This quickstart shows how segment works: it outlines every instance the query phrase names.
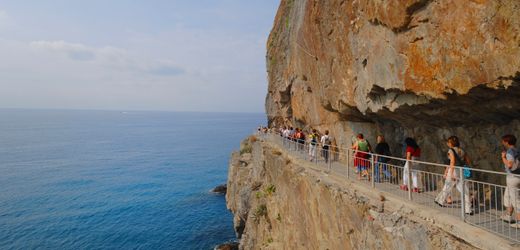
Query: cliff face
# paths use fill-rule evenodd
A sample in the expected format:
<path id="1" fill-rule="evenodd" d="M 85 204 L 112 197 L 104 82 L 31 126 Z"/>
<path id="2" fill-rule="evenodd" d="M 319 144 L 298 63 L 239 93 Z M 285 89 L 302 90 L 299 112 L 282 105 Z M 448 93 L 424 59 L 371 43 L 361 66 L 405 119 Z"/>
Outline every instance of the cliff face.
<path id="1" fill-rule="evenodd" d="M 424 159 L 439 162 L 445 155 L 445 139 L 452 134 L 458 135 L 478 168 L 499 170 L 498 157 L 500 152 L 499 137 L 506 133 L 520 135 L 520 0 L 406 0 L 398 1 L 364 0 L 347 1 L 341 0 L 320 1 L 314 0 L 282 0 L 267 45 L 267 60 L 269 79 L 269 88 L 266 100 L 266 108 L 270 125 L 289 125 L 331 130 L 341 146 L 349 146 L 353 134 L 363 132 L 373 141 L 376 134 L 384 134 L 395 149 L 401 149 L 404 136 L 416 137 L 424 153 Z M 394 149 L 395 154 L 402 153 Z"/>
<path id="2" fill-rule="evenodd" d="M 240 239 L 240 249 L 478 249 L 511 249 L 509 244 L 496 236 L 453 219 L 431 209 L 414 205 L 390 195 L 382 199 L 380 194 L 369 187 L 359 185 L 333 174 L 328 175 L 308 162 L 293 158 L 275 145 L 253 139 L 242 142 L 241 153 L 234 153 L 230 164 L 226 198 L 228 208 L 233 212 L 235 228 Z"/>

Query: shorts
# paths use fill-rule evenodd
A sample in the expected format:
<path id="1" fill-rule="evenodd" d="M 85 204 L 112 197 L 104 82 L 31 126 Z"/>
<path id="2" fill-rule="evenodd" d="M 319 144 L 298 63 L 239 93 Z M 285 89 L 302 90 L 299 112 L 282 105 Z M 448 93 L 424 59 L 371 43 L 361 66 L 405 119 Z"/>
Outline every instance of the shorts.
<path id="1" fill-rule="evenodd" d="M 518 213 L 519 211 L 520 213 L 520 177 L 512 176 L 507 176 L 506 181 L 506 187 L 504 195 L 504 206 L 507 207 L 514 207 Z"/>

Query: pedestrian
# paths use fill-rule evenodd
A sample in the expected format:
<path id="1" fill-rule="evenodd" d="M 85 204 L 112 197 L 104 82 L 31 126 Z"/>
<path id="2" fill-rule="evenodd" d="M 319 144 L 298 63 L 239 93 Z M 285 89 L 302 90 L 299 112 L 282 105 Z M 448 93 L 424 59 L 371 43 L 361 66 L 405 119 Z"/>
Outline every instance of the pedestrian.
<path id="1" fill-rule="evenodd" d="M 363 133 L 359 133 L 356 138 L 356 142 L 354 144 L 352 148 L 355 152 L 354 157 L 354 164 L 357 169 L 358 177 L 358 179 L 361 179 L 366 176 L 370 179 L 370 177 L 368 173 L 368 168 L 369 164 L 368 159 L 370 157 L 371 147 L 369 143 L 364 137 Z"/>
<path id="2" fill-rule="evenodd" d="M 380 177 L 382 173 L 384 175 L 387 180 L 391 177 L 391 174 L 387 168 L 387 163 L 388 165 L 389 158 L 383 156 L 391 156 L 391 153 L 389 145 L 385 140 L 385 139 L 383 135 L 379 135 L 378 137 L 377 135 L 377 144 L 375 149 L 375 153 L 378 155 L 375 158 L 374 175 L 375 173 L 374 180 L 376 182 L 380 182 Z"/>
<path id="3" fill-rule="evenodd" d="M 329 160 L 331 141 L 328 130 L 325 130 L 325 134 L 322 136 L 320 141 L 322 146 L 322 154 L 325 160 L 325 163 L 328 163 Z"/>
<path id="4" fill-rule="evenodd" d="M 296 139 L 297 128 L 294 128 L 291 133 L 290 138 L 290 142 L 291 142 L 290 146 L 291 148 L 295 148 L 296 146 L 296 141 L 295 137 Z"/>
<path id="5" fill-rule="evenodd" d="M 304 150 L 305 140 L 305 135 L 302 129 L 298 128 L 297 131 L 298 131 L 297 134 L 298 148 L 300 150 Z"/>
<path id="6" fill-rule="evenodd" d="M 317 130 L 315 129 L 313 129 L 311 135 L 309 135 L 310 142 L 309 143 L 309 159 L 311 162 L 315 160 L 316 159 L 316 155 L 318 140 Z"/>
<path id="7" fill-rule="evenodd" d="M 469 158 L 465 152 L 460 146 L 459 138 L 455 136 L 450 136 L 447 141 L 447 145 L 449 149 L 447 154 L 449 162 L 449 166 L 445 168 L 444 176 L 445 182 L 444 187 L 435 199 L 435 203 L 442 207 L 446 206 L 447 199 L 454 187 L 461 193 L 461 197 L 464 190 L 464 197 L 463 197 L 465 208 L 465 213 L 471 215 L 473 214 L 472 206 L 469 192 L 468 183 L 462 180 L 457 172 L 456 166 L 461 167 L 468 165 L 469 167 L 470 163 Z"/>
<path id="8" fill-rule="evenodd" d="M 504 150 L 501 155 L 502 162 L 504 165 L 505 172 L 507 173 L 506 180 L 506 187 L 503 200 L 504 199 L 503 203 L 506 208 L 506 214 L 500 217 L 501 219 L 509 223 L 512 223 L 516 221 L 516 223 L 510 225 L 515 228 L 520 228 L 520 178 L 518 175 L 520 172 L 519 164 L 518 163 L 519 153 L 515 146 L 517 140 L 515 136 L 509 134 L 502 137 L 502 143 Z"/>
<path id="9" fill-rule="evenodd" d="M 283 138 L 283 145 L 287 147 L 290 146 L 289 140 L 290 136 L 290 131 L 289 127 L 284 127 L 284 130 L 282 134 Z"/>
<path id="10" fill-rule="evenodd" d="M 412 184 L 413 188 L 412 191 L 419 193 L 420 191 L 418 187 L 418 174 L 417 170 L 419 170 L 420 166 L 417 162 L 413 161 L 418 161 L 421 154 L 421 149 L 413 138 L 409 137 L 405 139 L 406 151 L 406 162 L 404 166 L 403 177 L 403 183 L 400 188 L 405 191 L 408 191 L 409 185 L 409 180 L 410 170 L 411 168 Z"/>

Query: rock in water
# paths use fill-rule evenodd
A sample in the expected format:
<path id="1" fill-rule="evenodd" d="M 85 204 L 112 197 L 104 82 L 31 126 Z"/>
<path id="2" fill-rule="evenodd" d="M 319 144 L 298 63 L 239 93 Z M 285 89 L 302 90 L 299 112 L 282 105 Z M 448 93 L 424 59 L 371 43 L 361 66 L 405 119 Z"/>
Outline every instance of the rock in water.
<path id="1" fill-rule="evenodd" d="M 239 243 L 237 242 L 229 242 L 227 243 L 221 244 L 216 246 L 214 249 L 217 250 L 238 250 L 239 248 Z"/>
<path id="2" fill-rule="evenodd" d="M 216 187 L 212 190 L 212 192 L 222 194 L 226 194 L 227 189 L 227 185 L 225 184 L 221 184 L 223 185 L 220 185 Z"/>

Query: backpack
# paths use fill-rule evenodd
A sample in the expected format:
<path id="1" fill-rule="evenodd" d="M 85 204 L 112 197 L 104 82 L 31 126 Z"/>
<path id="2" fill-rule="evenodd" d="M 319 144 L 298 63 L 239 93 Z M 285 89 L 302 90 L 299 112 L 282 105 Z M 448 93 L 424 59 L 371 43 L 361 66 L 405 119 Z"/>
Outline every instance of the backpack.
<path id="1" fill-rule="evenodd" d="M 463 168 L 463 174 L 465 179 L 468 179 L 472 177 L 472 172 L 471 168 L 464 160 L 460 158 L 456 151 L 452 148 L 449 149 L 453 152 L 456 159 L 456 165 L 458 166 L 462 166 Z"/>
<path id="2" fill-rule="evenodd" d="M 322 148 L 325 150 L 328 150 L 329 149 L 331 144 L 330 137 L 328 136 L 326 136 L 323 142 Z"/>
<path id="3" fill-rule="evenodd" d="M 511 167 L 511 172 L 515 174 L 520 174 L 520 160 L 518 156 L 517 156 L 514 161 L 513 164 L 512 169 Z"/>
<path id="4" fill-rule="evenodd" d="M 325 145 L 330 145 L 331 144 L 330 139 L 330 137 L 328 136 L 326 137 L 325 138 Z"/>

